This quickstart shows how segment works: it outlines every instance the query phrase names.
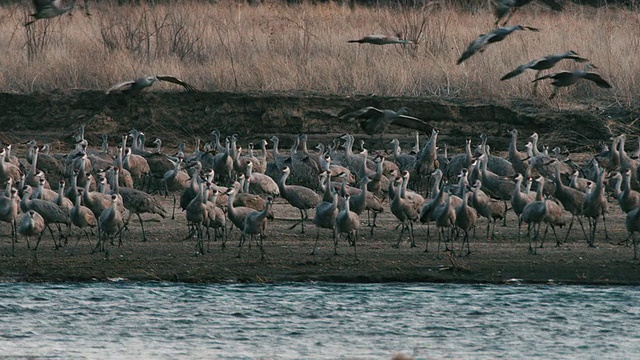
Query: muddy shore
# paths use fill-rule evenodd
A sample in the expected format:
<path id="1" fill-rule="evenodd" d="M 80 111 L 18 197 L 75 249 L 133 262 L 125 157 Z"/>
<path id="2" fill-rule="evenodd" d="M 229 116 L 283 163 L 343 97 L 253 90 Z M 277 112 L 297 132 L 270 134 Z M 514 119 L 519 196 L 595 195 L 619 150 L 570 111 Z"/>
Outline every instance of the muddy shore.
<path id="1" fill-rule="evenodd" d="M 343 239 L 338 244 L 338 255 L 334 255 L 330 231 L 321 229 L 317 255 L 310 255 L 316 236 L 316 228 L 308 222 L 303 235 L 298 227 L 289 229 L 298 213 L 281 199 L 275 204 L 276 219 L 268 224 L 267 235 L 264 245 L 266 256 L 262 261 L 256 244 L 238 249 L 238 230 L 230 232 L 225 250 L 221 240 L 209 244 L 209 252 L 204 255 L 195 255 L 195 238 L 185 239 L 187 228 L 183 213 L 177 213 L 176 220 L 162 219 L 156 216 L 143 216 L 150 240 L 143 243 L 139 224 L 133 220 L 121 246 L 111 246 L 107 254 L 101 252 L 91 253 L 97 239 L 91 237 L 91 247 L 85 237 L 77 238 L 77 228 L 66 246 L 56 250 L 49 235 L 43 238 L 37 252 L 27 249 L 26 239 L 22 238 L 16 248 L 16 256 L 12 258 L 8 227 L 4 226 L 0 250 L 0 280 L 36 282 L 47 281 L 107 281 L 124 279 L 130 281 L 174 281 L 194 283 L 318 281 L 339 282 L 410 282 L 503 283 L 640 285 L 640 262 L 632 260 L 632 248 L 617 244 L 626 238 L 622 214 L 610 203 L 613 213 L 607 220 L 610 240 L 604 241 L 604 231 L 599 231 L 595 248 L 588 248 L 579 226 L 573 228 L 568 241 L 558 247 L 552 233 L 548 234 L 543 248 L 537 249 L 537 255 L 529 255 L 527 241 L 523 238 L 517 243 L 517 223 L 514 216 L 509 216 L 507 227 L 497 226 L 495 240 L 485 240 L 485 220 L 479 222 L 475 238 L 471 242 L 471 255 L 460 257 L 460 241 L 447 245 L 455 251 L 436 254 L 437 238 L 432 227 L 428 253 L 424 251 L 427 239 L 426 228 L 415 226 L 417 247 L 411 248 L 406 238 L 397 249 L 393 247 L 400 233 L 394 229 L 398 222 L 388 211 L 381 216 L 372 236 L 365 225 L 356 245 L 357 261 L 352 247 Z M 170 209 L 173 200 L 167 199 L 164 204 Z M 565 233 L 562 229 L 558 234 L 561 239 Z"/>

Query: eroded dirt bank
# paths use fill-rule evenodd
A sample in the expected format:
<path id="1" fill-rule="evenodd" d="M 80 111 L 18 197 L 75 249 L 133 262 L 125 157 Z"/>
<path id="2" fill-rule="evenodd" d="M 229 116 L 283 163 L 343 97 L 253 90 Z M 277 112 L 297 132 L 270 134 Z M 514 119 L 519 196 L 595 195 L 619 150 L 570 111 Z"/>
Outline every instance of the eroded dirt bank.
<path id="1" fill-rule="evenodd" d="M 614 104 L 566 105 L 561 101 L 552 103 L 540 100 L 514 100 L 492 101 L 472 99 L 398 98 L 371 96 L 349 96 L 289 93 L 146 92 L 136 97 L 120 94 L 106 95 L 101 91 L 76 91 L 24 94 L 0 94 L 0 124 L 4 142 L 16 142 L 37 134 L 44 141 L 71 142 L 70 134 L 81 124 L 86 124 L 89 139 L 99 140 L 99 134 L 106 133 L 116 136 L 133 128 L 145 131 L 151 137 L 160 137 L 171 145 L 178 141 L 190 142 L 195 135 L 206 137 L 214 127 L 224 134 L 236 133 L 242 138 L 255 138 L 265 134 L 291 134 L 306 133 L 313 139 L 335 134 L 360 132 L 357 123 L 338 120 L 339 115 L 367 106 L 396 109 L 403 106 L 409 107 L 411 115 L 418 117 L 441 129 L 440 140 L 455 146 L 464 144 L 464 138 L 487 132 L 493 149 L 506 149 L 508 129 L 516 128 L 523 134 L 536 132 L 556 146 L 580 147 L 607 141 L 616 124 L 630 124 L 640 114 Z M 392 126 L 389 135 L 409 139 L 410 130 Z M 288 146 L 289 137 L 284 137 L 282 146 Z"/>

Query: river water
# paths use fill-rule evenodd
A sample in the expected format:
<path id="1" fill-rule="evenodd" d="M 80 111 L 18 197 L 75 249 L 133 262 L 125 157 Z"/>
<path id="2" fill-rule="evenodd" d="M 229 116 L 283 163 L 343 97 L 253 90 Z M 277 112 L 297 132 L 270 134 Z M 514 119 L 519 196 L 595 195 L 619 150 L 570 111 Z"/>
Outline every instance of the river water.
<path id="1" fill-rule="evenodd" d="M 40 284 L 0 283 L 0 357 L 135 359 L 215 358 L 228 359 L 390 359 L 393 354 L 401 352 L 419 359 L 492 359 L 496 358 L 591 359 L 637 359 L 640 355 L 640 287 L 631 287 L 417 284 L 292 284 L 260 285 L 232 284 L 200 285 L 116 282 L 83 284 Z"/>

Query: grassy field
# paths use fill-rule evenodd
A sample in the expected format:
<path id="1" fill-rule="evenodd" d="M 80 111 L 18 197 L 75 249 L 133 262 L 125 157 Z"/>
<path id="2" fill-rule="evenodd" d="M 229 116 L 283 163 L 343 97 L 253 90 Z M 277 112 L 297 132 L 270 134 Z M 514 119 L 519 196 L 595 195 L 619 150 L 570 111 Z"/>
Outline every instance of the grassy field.
<path id="1" fill-rule="evenodd" d="M 539 27 L 542 32 L 519 31 L 458 66 L 456 60 L 472 40 L 493 28 L 494 17 L 490 9 L 466 10 L 440 4 L 417 8 L 397 8 L 350 7 L 333 4 L 288 6 L 271 4 L 255 6 L 225 1 L 216 4 L 189 2 L 173 5 L 148 6 L 97 4 L 91 2 L 93 16 L 87 18 L 79 8 L 72 15 L 39 21 L 27 28 L 22 25 L 32 11 L 30 1 L 0 7 L 0 43 L 5 51 L 0 52 L 0 92 L 25 92 L 75 88 L 104 89 L 117 82 L 148 74 L 173 74 L 203 90 L 246 91 L 310 91 L 324 93 L 411 96 L 497 98 L 530 97 L 533 70 L 508 81 L 499 81 L 500 77 L 518 65 L 548 54 L 574 50 L 598 66 L 597 72 L 614 85 L 613 89 L 605 90 L 586 82 L 560 93 L 564 99 L 581 101 L 598 96 L 629 107 L 640 93 L 640 62 L 637 56 L 640 51 L 640 13 L 612 8 L 596 9 L 568 4 L 564 12 L 552 12 L 543 5 L 532 3 L 514 15 L 510 23 Z M 417 46 L 348 44 L 348 40 L 375 33 L 393 34 L 398 32 L 417 42 Z M 541 99 L 551 91 L 549 83 L 541 85 Z M 583 66 L 564 61 L 557 70 Z"/>

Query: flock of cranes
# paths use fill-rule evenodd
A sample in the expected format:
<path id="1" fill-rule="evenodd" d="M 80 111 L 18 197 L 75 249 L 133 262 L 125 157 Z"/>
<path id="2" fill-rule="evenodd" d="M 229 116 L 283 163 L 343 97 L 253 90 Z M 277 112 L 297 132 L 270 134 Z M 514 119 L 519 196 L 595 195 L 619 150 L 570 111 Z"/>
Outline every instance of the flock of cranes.
<path id="1" fill-rule="evenodd" d="M 313 223 L 317 230 L 311 254 L 316 254 L 322 229 L 330 230 L 335 254 L 340 237 L 344 236 L 352 247 L 357 260 L 357 244 L 367 237 L 361 229 L 368 225 L 369 236 L 375 236 L 377 214 L 389 211 L 397 221 L 398 237 L 392 246 L 401 247 L 408 238 L 410 247 L 417 247 L 420 240 L 425 242 L 425 252 L 429 252 L 429 240 L 438 236 L 437 255 L 443 250 L 465 255 L 471 254 L 477 226 L 486 220 L 486 239 L 493 238 L 497 221 L 506 225 L 506 214 L 512 210 L 518 220 L 518 240 L 521 235 L 521 224 L 526 223 L 530 254 L 541 248 L 550 228 L 558 247 L 567 241 L 575 220 L 579 223 L 587 247 L 597 246 L 597 224 L 601 220 L 607 237 L 608 192 L 616 199 L 626 216 L 625 223 L 637 258 L 635 233 L 640 231 L 640 187 L 637 156 L 625 152 L 625 134 L 612 138 L 612 144 L 579 168 L 559 152 L 538 149 L 538 135 L 534 133 L 521 152 L 517 146 L 518 132 L 512 129 L 507 158 L 491 155 L 486 134 L 475 148 L 469 138 L 463 153 L 451 156 L 437 152 L 438 129 L 433 129 L 428 140 L 421 146 L 416 135 L 415 151 L 403 153 L 396 138 L 389 144 L 393 152 L 380 149 L 370 153 L 360 141 L 361 153 L 354 153 L 355 136 L 346 134 L 316 147 L 317 151 L 307 149 L 307 135 L 296 136 L 288 154 L 277 151 L 278 137 L 272 137 L 272 150 L 267 150 L 267 140 L 259 142 L 259 150 L 249 143 L 249 152 L 243 154 L 236 134 L 223 138 L 218 131 L 212 131 L 212 140 L 203 144 L 199 139 L 192 154 L 186 155 L 182 146 L 174 155 L 163 155 L 161 141 L 155 139 L 152 151 L 145 148 L 145 133 L 132 129 L 113 149 L 105 142 L 100 146 L 90 146 L 81 127 L 76 147 L 67 154 L 46 154 L 34 140 L 27 143 L 25 158 L 15 158 L 9 145 L 0 151 L 0 180 L 7 184 L 0 198 L 0 220 L 10 224 L 14 252 L 18 234 L 31 238 L 37 237 L 34 252 L 43 236 L 51 235 L 56 248 L 65 246 L 74 228 L 78 239 L 85 237 L 93 252 L 101 251 L 108 257 L 111 245 L 120 244 L 134 214 L 138 217 L 143 241 L 147 240 L 142 214 L 170 216 L 159 198 L 170 193 L 179 196 L 181 202 L 174 201 L 172 217 L 185 215 L 189 228 L 185 239 L 196 238 L 196 254 L 210 252 L 211 235 L 225 247 L 234 227 L 239 231 L 239 258 L 245 243 L 258 242 L 261 258 L 265 256 L 264 241 L 270 221 L 280 221 L 272 205 L 279 197 L 299 212 L 300 218 L 290 229 L 299 226 L 305 234 L 305 223 Z M 413 232 L 417 223 L 426 226 L 426 237 Z M 567 227 L 565 237 L 557 235 L 557 227 Z M 58 190 L 50 190 L 53 181 L 58 184 Z M 453 246 L 461 238 L 459 250 Z M 582 222 L 587 219 L 588 231 Z M 430 232 L 433 224 L 437 234 Z"/>
<path id="2" fill-rule="evenodd" d="M 537 82 L 546 79 L 552 79 L 553 92 L 548 99 L 553 99 L 556 95 L 559 88 L 572 85 L 583 79 L 593 81 L 598 87 L 605 88 L 613 87 L 598 74 L 589 70 L 597 67 L 589 63 L 585 69 L 565 71 L 539 76 L 541 71 L 550 69 L 563 59 L 569 59 L 578 62 L 588 62 L 589 60 L 578 56 L 575 51 L 570 50 L 564 53 L 547 55 L 519 66 L 513 71 L 503 76 L 500 80 L 506 80 L 514 77 L 529 69 L 538 70 L 534 79 L 534 95 L 536 94 Z M 522 25 L 506 26 L 506 24 L 517 9 L 527 4 L 533 0 L 498 0 L 495 13 L 496 17 L 495 25 L 500 26 L 480 36 L 471 42 L 457 61 L 458 65 L 477 53 L 484 51 L 488 45 L 502 41 L 508 36 L 518 30 L 526 30 L 534 32 L 540 32 L 538 28 Z M 563 11 L 562 5 L 553 0 L 541 0 L 553 10 Z M 499 25 L 504 17 L 504 22 Z"/>
<path id="3" fill-rule="evenodd" d="M 570 50 L 564 53 L 547 55 L 519 66 L 513 71 L 504 76 L 499 80 L 506 80 L 514 77 L 529 69 L 537 70 L 534 81 L 534 95 L 536 94 L 537 82 L 546 79 L 552 79 L 551 85 L 554 87 L 549 99 L 553 99 L 557 95 L 558 88 L 572 85 L 582 79 L 589 80 L 595 83 L 600 88 L 612 88 L 610 84 L 598 74 L 589 70 L 597 67 L 590 63 L 584 70 L 563 71 L 539 77 L 541 71 L 551 69 L 560 61 L 564 59 L 569 59 L 579 62 L 586 62 L 590 60 L 578 56 L 575 51 Z M 456 62 L 459 65 L 478 53 L 484 52 L 489 45 L 500 42 L 513 33 L 520 30 L 525 31 L 540 32 L 538 28 L 522 25 L 505 26 L 515 11 L 533 0 L 498 0 L 495 5 L 496 27 L 487 33 L 481 34 L 468 45 Z M 361 43 L 376 45 L 410 45 L 416 42 L 404 39 L 400 33 L 394 36 L 375 34 L 348 41 L 350 43 Z M 555 11 L 563 11 L 562 5 L 553 0 L 540 0 Z"/>
<path id="4" fill-rule="evenodd" d="M 181 209 L 189 225 L 187 238 L 196 238 L 196 254 L 208 252 L 211 234 L 225 246 L 232 228 L 238 228 L 240 252 L 247 241 L 251 244 L 257 235 L 261 258 L 265 256 L 264 241 L 269 221 L 278 221 L 273 210 L 274 199 L 281 198 L 300 212 L 300 220 L 295 223 L 305 234 L 305 223 L 311 221 L 317 229 L 312 255 L 317 252 L 321 229 L 331 229 L 335 254 L 340 235 L 345 235 L 357 256 L 356 245 L 362 238 L 365 209 L 371 237 L 377 225 L 377 214 L 388 211 L 398 220 L 399 234 L 395 247 L 401 246 L 407 235 L 411 247 L 418 247 L 414 227 L 418 222 L 427 226 L 425 251 L 429 251 L 430 225 L 435 224 L 438 240 L 437 255 L 443 243 L 446 251 L 454 251 L 453 243 L 462 236 L 459 254 L 470 254 L 478 221 L 486 220 L 486 238 L 492 237 L 499 219 L 506 225 L 506 213 L 512 209 L 518 219 L 518 238 L 522 222 L 526 223 L 530 254 L 535 254 L 543 244 L 550 227 L 559 247 L 563 242 L 555 229 L 569 223 L 565 242 L 577 218 L 588 246 L 596 246 L 597 223 L 602 218 L 606 237 L 607 183 L 627 216 L 625 222 L 637 258 L 635 233 L 640 231 L 639 161 L 625 152 L 625 134 L 615 137 L 610 147 L 593 157 L 585 171 L 571 165 L 557 153 L 538 150 L 538 134 L 533 134 L 523 153 L 517 148 L 518 132 L 513 130 L 507 159 L 491 155 L 486 134 L 476 149 L 468 139 L 464 152 L 451 157 L 438 153 L 437 139 L 439 131 L 424 121 L 408 115 L 408 109 L 391 110 L 368 107 L 341 115 L 342 120 L 357 120 L 365 133 L 373 136 L 385 133 L 392 124 L 432 134 L 422 147 L 417 136 L 414 151 L 403 154 L 397 140 L 391 142 L 392 155 L 380 148 L 370 154 L 361 141 L 359 154 L 354 153 L 355 137 L 347 134 L 309 150 L 306 135 L 295 136 L 294 144 L 287 154 L 279 152 L 277 136 L 271 137 L 272 151 L 268 154 L 266 139 L 248 146 L 248 153 L 243 153 L 236 134 L 225 138 L 217 131 L 212 132 L 212 141 L 202 145 L 198 138 L 193 154 L 186 156 L 183 146 L 172 157 L 161 153 L 161 140 L 155 139 L 156 150 L 145 150 L 145 134 L 135 129 L 123 136 L 114 153 L 105 134 L 101 147 L 90 146 L 81 127 L 75 148 L 67 154 L 50 155 L 34 141 L 28 142 L 26 156 L 21 160 L 11 154 L 11 146 L 0 149 L 0 182 L 7 185 L 0 197 L 0 221 L 11 223 L 12 251 L 19 235 L 37 238 L 35 250 L 48 229 L 56 247 L 65 246 L 73 226 L 80 229 L 93 250 L 109 254 L 109 246 L 118 239 L 120 244 L 134 214 L 139 218 L 143 240 L 147 240 L 142 214 L 155 214 L 164 218 L 170 214 L 151 190 L 174 194 L 172 217 Z M 612 87 L 601 76 L 585 69 L 538 76 L 564 59 L 582 63 L 589 61 L 572 51 L 543 57 L 519 66 L 500 80 L 512 79 L 529 69 L 538 71 L 533 83 L 552 78 L 553 98 L 558 88 L 586 79 L 603 88 Z M 506 15 L 503 25 L 473 40 L 458 60 L 460 64 L 518 30 L 540 31 L 536 28 L 522 25 L 505 26 L 514 11 L 530 1 L 502 0 L 496 10 L 497 26 Z M 195 87 L 173 76 L 157 74 L 115 84 L 105 93 L 124 92 L 135 94 L 159 81 L 174 83 L 192 92 Z M 71 11 L 75 3 L 64 7 L 60 0 L 34 0 L 34 20 L 52 18 Z M 379 45 L 412 43 L 399 36 L 370 35 L 350 42 Z M 562 10 L 553 0 L 545 0 L 555 10 Z M 58 191 L 50 190 L 50 183 L 58 184 Z M 583 224 L 585 217 L 590 225 L 588 233 Z M 94 246 L 91 237 L 98 238 Z"/>

